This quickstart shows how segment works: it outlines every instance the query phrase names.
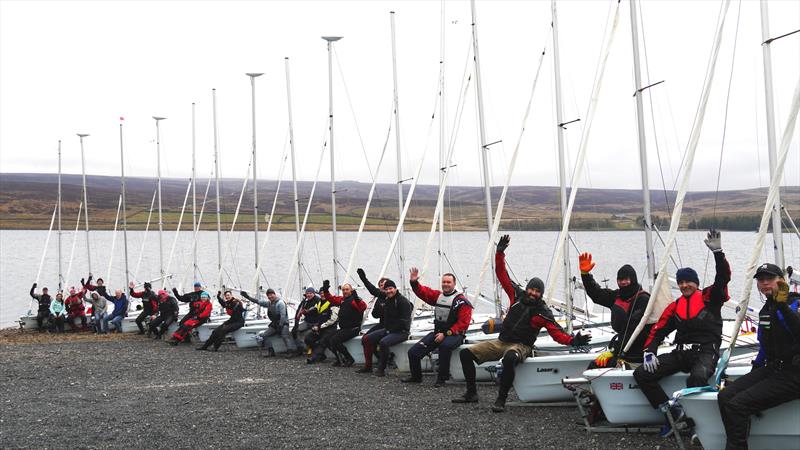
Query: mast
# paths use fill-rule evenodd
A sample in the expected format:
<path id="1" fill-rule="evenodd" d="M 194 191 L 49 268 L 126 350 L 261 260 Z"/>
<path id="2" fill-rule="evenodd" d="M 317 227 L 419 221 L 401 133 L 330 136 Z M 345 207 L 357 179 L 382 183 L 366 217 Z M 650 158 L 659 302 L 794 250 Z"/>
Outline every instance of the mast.
<path id="1" fill-rule="evenodd" d="M 322 37 L 327 43 L 329 78 L 329 135 L 331 172 L 330 176 L 331 192 L 332 226 L 333 272 L 334 283 L 333 285 L 334 291 L 338 292 L 338 263 L 337 240 L 336 201 L 335 176 L 334 132 L 333 111 L 332 56 L 333 43 L 341 39 L 343 37 L 335 36 L 324 36 Z"/>
<path id="2" fill-rule="evenodd" d="M 446 120 L 445 111 L 445 64 L 444 60 L 445 54 L 445 1 L 441 0 L 440 27 L 440 67 L 439 118 L 439 186 L 441 187 L 444 179 L 445 153 L 446 129 L 445 124 Z M 438 223 L 438 273 L 440 277 L 443 273 L 442 256 L 444 249 L 444 207 L 439 212 Z"/>
<path id="3" fill-rule="evenodd" d="M 193 237 L 194 236 L 192 247 L 193 263 L 193 280 L 198 279 L 197 258 L 197 227 L 196 194 L 196 134 L 195 121 L 196 117 L 195 112 L 195 104 L 193 101 L 192 106 L 192 122 L 191 126 L 192 136 L 192 203 Z"/>
<path id="4" fill-rule="evenodd" d="M 58 142 L 58 191 L 57 195 L 58 213 L 57 219 L 58 223 L 58 292 L 62 291 L 64 279 L 63 277 L 62 262 L 62 226 L 61 222 L 62 204 L 62 179 L 61 181 L 62 168 L 61 139 Z"/>
<path id="5" fill-rule="evenodd" d="M 124 277 L 126 287 L 130 281 L 129 277 L 128 256 L 127 233 L 126 200 L 126 184 L 124 166 L 124 156 L 123 133 L 123 125 L 121 122 L 119 126 L 120 136 L 120 150 L 121 172 L 121 197 L 122 217 L 123 239 L 124 268 L 125 272 Z"/>
<path id="6" fill-rule="evenodd" d="M 557 137 L 559 168 L 560 198 L 562 217 L 563 221 L 566 217 L 567 201 L 566 176 L 566 167 L 564 147 L 564 138 L 563 134 L 564 130 L 562 105 L 561 90 L 560 63 L 558 41 L 558 36 L 556 2 L 551 0 L 552 14 L 553 56 L 555 87 Z M 556 244 L 563 245 L 563 266 L 565 301 L 570 318 L 567 322 L 567 332 L 571 334 L 572 330 L 571 318 L 573 306 L 573 301 L 570 283 L 569 256 L 569 248 L 567 244 L 569 237 L 565 236 L 565 241 Z"/>
<path id="7" fill-rule="evenodd" d="M 157 168 L 157 186 L 158 208 L 158 215 L 159 267 L 160 278 L 162 283 L 162 288 L 166 284 L 163 260 L 163 229 L 162 206 L 161 172 L 160 143 L 160 130 L 159 121 L 167 119 L 163 117 L 152 116 L 155 121 L 156 129 Z"/>
<path id="8" fill-rule="evenodd" d="M 655 260 L 653 248 L 652 233 L 651 202 L 650 196 L 648 167 L 643 105 L 641 75 L 641 68 L 639 52 L 637 0 L 630 0 L 630 6 L 632 39 L 633 51 L 635 92 L 638 144 L 639 150 L 641 173 L 641 181 L 643 197 L 643 209 L 647 267 L 647 276 L 651 286 L 655 279 Z"/>
<path id="9" fill-rule="evenodd" d="M 404 206 L 403 193 L 403 185 L 401 146 L 398 84 L 397 73 L 396 47 L 395 28 L 395 11 L 390 11 L 391 33 L 392 59 L 393 74 L 395 126 L 396 148 L 397 178 L 398 204 L 398 219 L 401 217 Z M 407 290 L 405 282 L 405 277 L 403 233 L 403 226 L 401 222 L 400 227 L 400 232 L 397 243 L 397 252 L 399 260 L 399 279 L 402 292 L 407 296 Z"/>
<path id="10" fill-rule="evenodd" d="M 765 90 L 765 96 L 768 150 L 770 178 L 774 176 L 777 160 L 777 149 L 775 131 L 775 126 L 772 70 L 771 53 L 771 42 L 769 42 L 769 20 L 768 5 L 766 0 L 760 0 L 762 50 Z M 784 269 L 785 265 L 782 238 L 782 225 L 780 213 L 780 193 L 778 189 L 775 205 L 772 212 L 772 224 L 773 246 L 775 257 L 775 264 Z"/>
<path id="11" fill-rule="evenodd" d="M 83 138 L 89 136 L 89 134 L 84 134 L 78 133 L 77 136 L 79 137 L 81 150 L 82 177 L 83 191 L 83 197 L 85 212 L 84 216 L 85 220 L 85 232 L 87 252 L 87 258 L 89 274 L 91 277 L 92 273 L 91 255 L 90 244 L 89 217 L 88 199 L 86 178 L 85 161 L 85 156 Z"/>
<path id="12" fill-rule="evenodd" d="M 218 147 L 217 107 L 216 106 L 216 90 L 212 88 L 212 105 L 213 127 L 213 140 L 215 171 L 216 211 L 217 231 L 218 266 L 218 289 L 222 289 L 222 248 L 221 223 L 220 214 L 221 210 L 220 199 L 220 169 Z"/>
<path id="13" fill-rule="evenodd" d="M 475 1 L 471 0 L 472 29 L 475 70 L 475 75 L 478 116 L 479 116 L 480 148 L 484 186 L 485 208 L 487 224 L 487 231 L 491 240 L 492 220 L 493 220 L 488 162 L 488 147 L 485 134 L 485 125 L 480 64 L 476 16 Z M 498 295 L 497 285 L 493 282 L 493 292 L 495 301 L 497 318 L 501 316 L 502 310 Z M 494 270 L 494 264 L 492 261 L 492 266 Z"/>
<path id="14" fill-rule="evenodd" d="M 257 187 L 256 132 L 256 119 L 255 96 L 255 78 L 264 74 L 262 73 L 247 73 L 246 75 L 250 78 L 251 84 L 251 107 L 252 129 L 252 158 L 253 168 L 252 172 L 253 180 L 253 200 L 254 208 L 253 212 L 254 226 L 254 267 L 257 272 L 258 268 L 259 255 L 258 240 L 258 194 Z M 254 291 L 258 297 L 259 291 L 259 280 L 258 273 L 256 273 Z"/>
<path id="15" fill-rule="evenodd" d="M 285 66 L 287 93 L 288 116 L 289 126 L 289 138 L 291 157 L 291 162 L 293 186 L 293 199 L 295 216 L 296 230 L 296 242 L 300 244 L 300 235 L 299 202 L 297 190 L 296 164 L 295 159 L 295 144 L 293 132 L 293 121 L 291 95 L 289 62 L 289 58 L 285 56 Z M 298 273 L 299 289 L 303 289 L 302 274 L 302 249 L 300 249 L 299 255 L 297 261 L 297 269 Z"/>

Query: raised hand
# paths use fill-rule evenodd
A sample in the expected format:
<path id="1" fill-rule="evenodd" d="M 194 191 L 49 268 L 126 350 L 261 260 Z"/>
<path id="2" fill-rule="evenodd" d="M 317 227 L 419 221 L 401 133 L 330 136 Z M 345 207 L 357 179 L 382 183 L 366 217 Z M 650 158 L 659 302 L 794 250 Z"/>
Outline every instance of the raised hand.
<path id="1" fill-rule="evenodd" d="M 366 275 L 364 270 L 362 268 L 358 268 L 357 271 L 357 273 L 359 277 L 362 281 L 366 279 Z"/>
<path id="2" fill-rule="evenodd" d="M 330 281 L 328 280 L 323 280 L 323 284 L 320 290 L 322 292 L 329 292 L 330 286 Z"/>
<path id="3" fill-rule="evenodd" d="M 721 240 L 721 234 L 718 230 L 710 229 L 704 242 L 707 247 L 714 253 L 720 252 L 722 251 Z"/>
<path id="4" fill-rule="evenodd" d="M 510 243 L 510 236 L 507 234 L 502 236 L 498 242 L 496 250 L 500 253 L 504 253 L 505 251 L 508 247 Z"/>
<path id="5" fill-rule="evenodd" d="M 419 278 L 419 272 L 418 268 L 414 267 L 411 267 L 410 270 L 409 282 L 414 282 L 418 280 Z"/>
<path id="6" fill-rule="evenodd" d="M 135 285 L 135 284 L 132 280 L 129 284 L 129 288 L 132 289 L 134 289 Z"/>
<path id="7" fill-rule="evenodd" d="M 580 271 L 582 274 L 586 274 L 590 273 L 593 268 L 595 267 L 595 263 L 593 262 L 591 253 L 583 253 L 579 255 L 579 261 Z"/>
<path id="8" fill-rule="evenodd" d="M 774 300 L 779 303 L 783 303 L 787 302 L 788 298 L 789 290 L 789 286 L 786 282 L 782 280 L 778 280 L 777 285 L 778 283 L 778 292 L 774 296 Z"/>

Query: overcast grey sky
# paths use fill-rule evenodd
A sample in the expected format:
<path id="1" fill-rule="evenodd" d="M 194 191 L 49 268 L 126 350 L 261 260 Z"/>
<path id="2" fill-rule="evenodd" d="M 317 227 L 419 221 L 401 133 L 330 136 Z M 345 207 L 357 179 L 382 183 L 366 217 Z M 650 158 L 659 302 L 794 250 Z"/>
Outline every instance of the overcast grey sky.
<path id="1" fill-rule="evenodd" d="M 265 72 L 257 81 L 259 177 L 275 179 L 288 132 L 284 56 L 290 57 L 299 179 L 313 180 L 327 116 L 327 59 L 322 35 L 343 35 L 335 50 L 344 78 L 334 66 L 337 178 L 371 181 L 356 129 L 357 123 L 373 170 L 389 127 L 392 92 L 389 11 L 396 11 L 401 122 L 405 175 L 411 173 L 427 148 L 423 182 L 437 180 L 438 124 L 429 129 L 436 96 L 439 61 L 441 5 L 440 1 L 214 2 L 210 1 L 72 2 L 0 1 L 0 172 L 55 172 L 57 140 L 63 139 L 64 172 L 81 172 L 77 131 L 92 134 L 86 141 L 88 173 L 115 175 L 119 173 L 118 117 L 125 117 L 126 173 L 138 176 L 155 175 L 154 114 L 169 117 L 162 125 L 163 175 L 181 177 L 190 175 L 190 103 L 197 102 L 197 143 L 199 174 L 209 175 L 212 167 L 211 88 L 217 88 L 223 177 L 244 177 L 250 150 L 250 87 L 245 72 Z M 491 148 L 492 182 L 501 185 L 517 138 L 540 50 L 548 47 L 513 184 L 557 185 L 549 1 L 477 2 L 488 142 L 504 141 Z M 656 186 L 673 183 L 691 127 L 711 47 L 720 1 L 643 1 L 641 7 L 650 82 L 667 81 L 651 90 L 654 120 L 646 103 L 651 181 Z M 726 91 L 732 78 L 721 189 L 768 185 L 759 4 L 755 1 L 742 1 L 734 70 L 730 71 L 739 2 L 733 1 L 730 8 L 717 71 L 690 189 L 714 189 L 722 139 Z M 634 113 L 629 3 L 623 3 L 589 146 L 589 174 L 580 184 L 585 187 L 638 188 L 640 184 Z M 584 119 L 607 18 L 615 1 L 567 1 L 558 3 L 565 120 Z M 451 134 L 456 106 L 471 44 L 469 2 L 448 0 L 445 5 L 447 130 Z M 773 55 L 778 138 L 782 130 L 794 86 L 800 74 L 800 34 L 773 44 Z M 480 184 L 475 94 L 470 88 L 457 138 L 453 184 Z M 771 36 L 800 29 L 800 1 L 770 1 Z M 800 140 L 795 136 L 784 185 L 800 185 Z M 582 122 L 567 129 L 568 151 L 573 160 L 579 145 Z M 395 177 L 394 142 L 379 179 L 389 181 Z M 320 175 L 328 179 L 327 165 Z"/>

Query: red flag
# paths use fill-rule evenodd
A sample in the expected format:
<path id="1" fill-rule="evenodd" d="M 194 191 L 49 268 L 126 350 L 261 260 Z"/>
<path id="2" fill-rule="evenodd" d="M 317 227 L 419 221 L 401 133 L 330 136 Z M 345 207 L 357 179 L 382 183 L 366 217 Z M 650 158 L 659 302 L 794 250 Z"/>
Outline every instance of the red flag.
<path id="1" fill-rule="evenodd" d="M 124 121 L 124 117 L 120 116 L 119 120 L 122 121 Z"/>

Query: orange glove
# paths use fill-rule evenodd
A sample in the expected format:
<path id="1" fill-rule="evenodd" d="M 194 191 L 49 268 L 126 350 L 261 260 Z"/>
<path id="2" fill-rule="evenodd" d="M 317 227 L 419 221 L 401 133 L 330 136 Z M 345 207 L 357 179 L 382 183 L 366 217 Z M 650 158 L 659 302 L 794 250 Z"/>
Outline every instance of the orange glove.
<path id="1" fill-rule="evenodd" d="M 581 274 L 588 274 L 595 267 L 595 263 L 593 263 L 592 259 L 592 255 L 589 253 L 583 253 L 579 255 L 579 262 L 580 270 Z"/>
<path id="2" fill-rule="evenodd" d="M 596 359 L 595 360 L 595 364 L 599 367 L 606 367 L 608 362 L 613 356 L 613 352 L 609 351 L 605 351 L 605 352 L 600 353 Z"/>

